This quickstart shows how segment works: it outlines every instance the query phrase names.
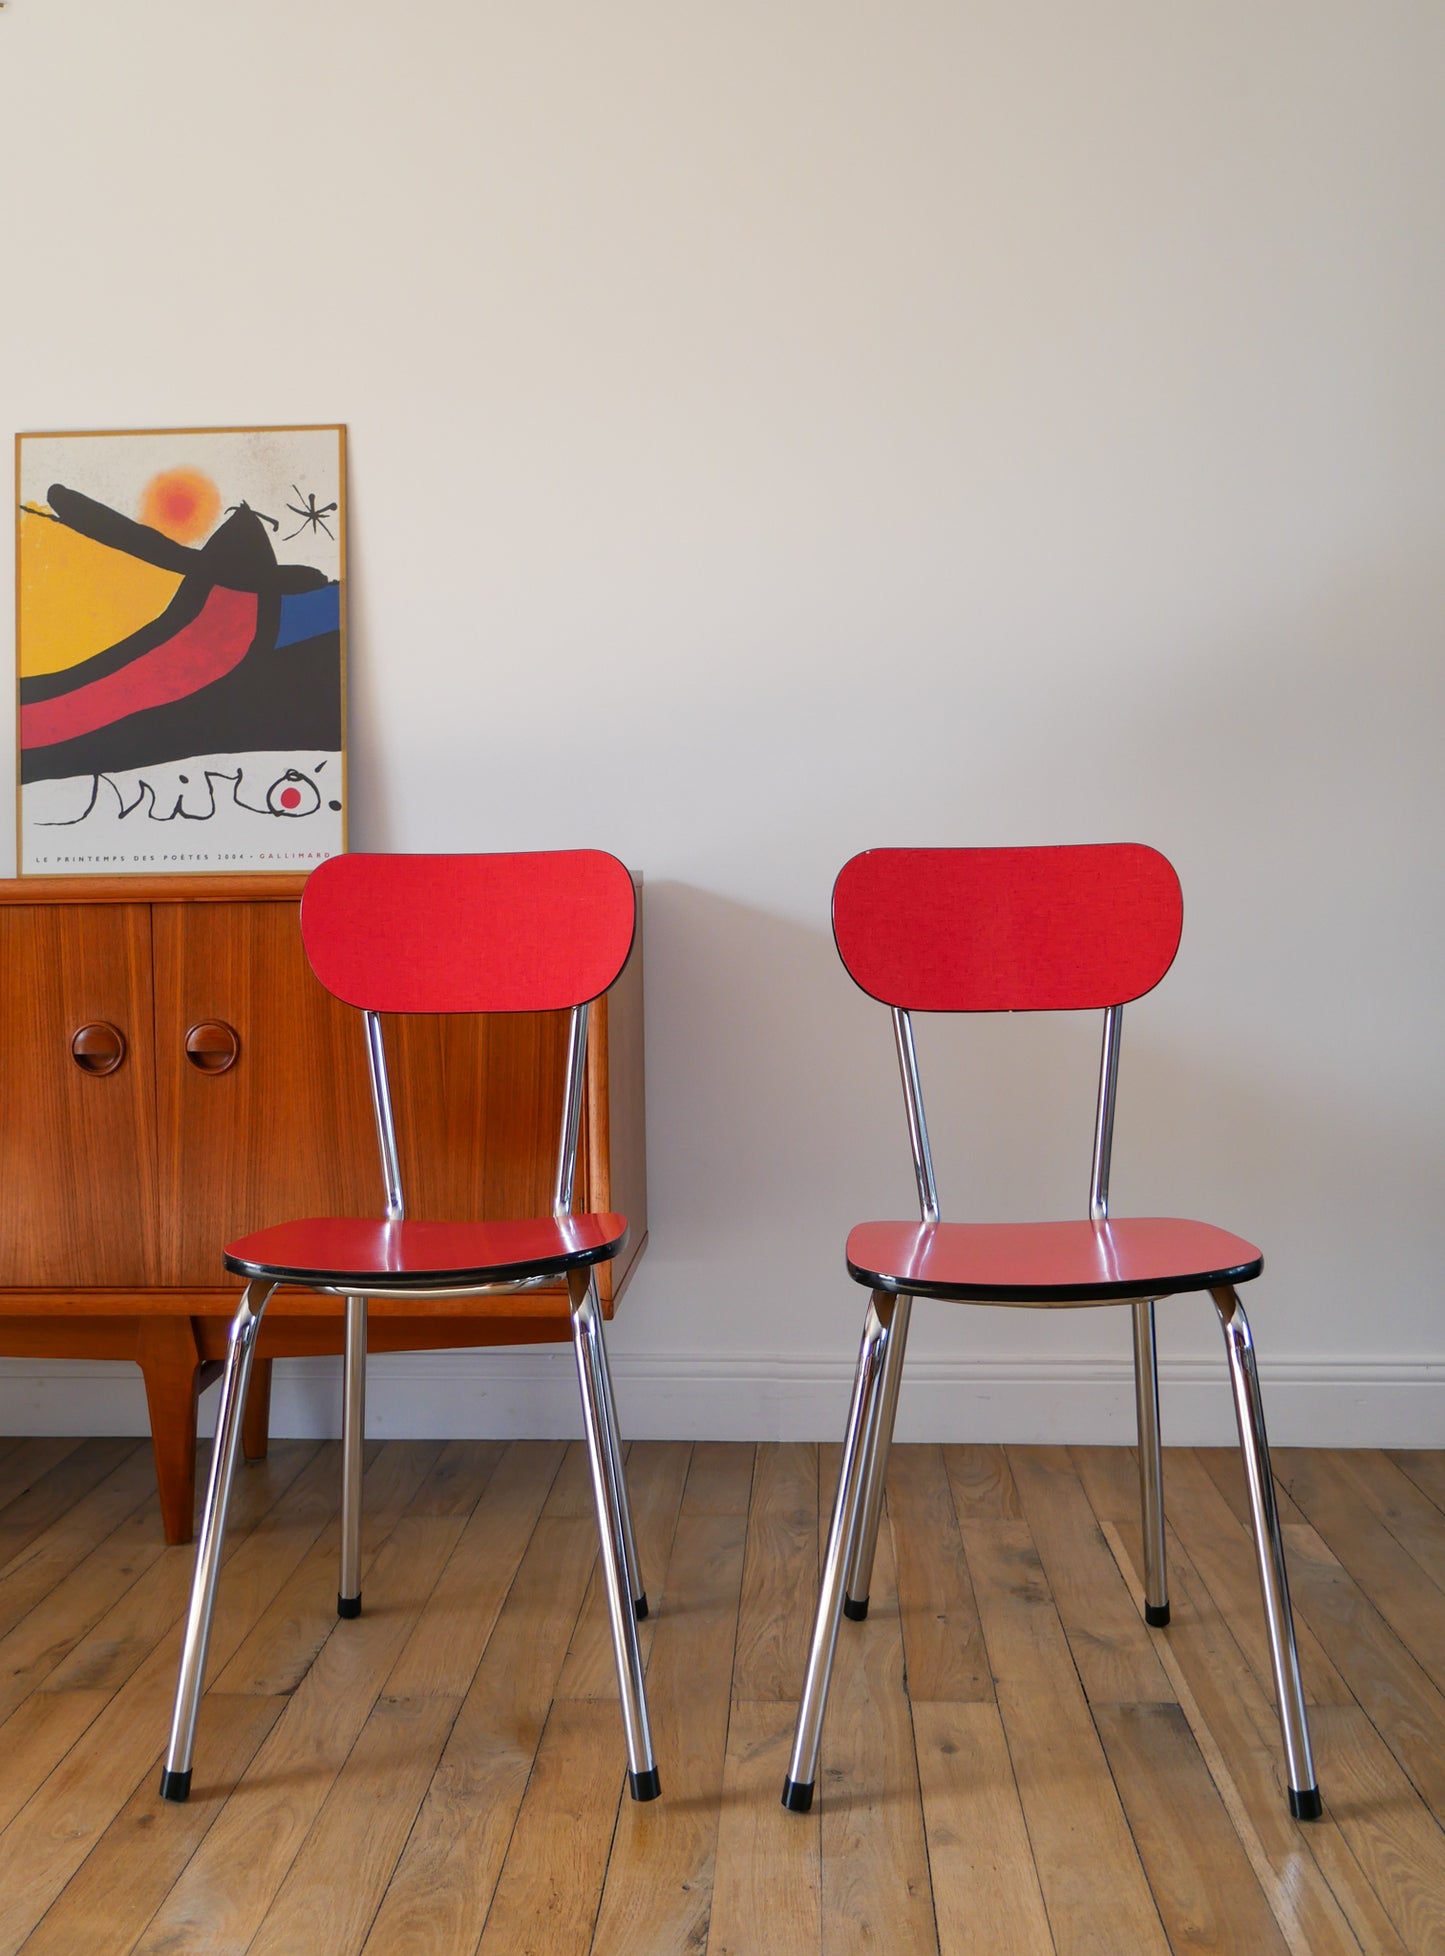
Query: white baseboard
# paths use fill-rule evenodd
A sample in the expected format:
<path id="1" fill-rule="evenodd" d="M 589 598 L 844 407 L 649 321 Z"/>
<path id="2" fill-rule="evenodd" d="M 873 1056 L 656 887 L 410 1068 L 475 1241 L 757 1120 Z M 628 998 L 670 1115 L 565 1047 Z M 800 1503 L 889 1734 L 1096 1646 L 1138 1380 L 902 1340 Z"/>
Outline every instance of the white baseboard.
<path id="1" fill-rule="evenodd" d="M 898 1437 L 905 1440 L 1127 1444 L 1134 1438 L 1131 1362 L 1097 1357 L 966 1359 L 920 1355 L 909 1361 L 900 1401 Z M 765 1440 L 834 1438 L 841 1434 L 852 1377 L 852 1360 L 783 1355 L 617 1353 L 612 1362 L 621 1425 L 627 1437 Z M 570 1349 L 378 1355 L 368 1367 L 368 1431 L 375 1437 L 568 1437 L 581 1431 L 576 1380 Z M 1270 1434 L 1275 1445 L 1438 1447 L 1445 1444 L 1445 1355 L 1375 1361 L 1351 1357 L 1280 1361 L 1260 1367 Z M 129 1364 L 46 1360 L 0 1360 L 0 1434 L 143 1434 L 149 1430 L 139 1372 Z M 1223 1354 L 1218 1358 L 1160 1359 L 1161 1409 L 1165 1444 L 1227 1445 L 1236 1437 Z M 272 1430 L 277 1436 L 335 1436 L 340 1430 L 339 1362 L 334 1359 L 277 1360 L 273 1383 Z M 202 1396 L 201 1431 L 211 1431 L 217 1394 Z"/>

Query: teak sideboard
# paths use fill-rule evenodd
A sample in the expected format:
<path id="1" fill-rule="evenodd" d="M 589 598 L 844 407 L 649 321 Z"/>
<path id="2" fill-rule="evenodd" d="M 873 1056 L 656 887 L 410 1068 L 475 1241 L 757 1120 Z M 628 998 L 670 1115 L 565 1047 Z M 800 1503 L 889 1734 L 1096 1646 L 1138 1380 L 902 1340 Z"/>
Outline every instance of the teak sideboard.
<path id="1" fill-rule="evenodd" d="M 219 1373 L 240 1284 L 222 1270 L 222 1244 L 268 1223 L 316 1214 L 380 1215 L 381 1183 L 361 1016 L 325 993 L 304 960 L 297 919 L 304 877 L 172 875 L 0 880 L 0 1356 L 134 1359 L 144 1375 L 166 1540 L 189 1541 L 194 1521 L 197 1397 Z M 566 1014 L 518 1014 L 479 1019 L 426 1017 L 384 1022 L 409 1215 L 465 1219 L 550 1213 L 565 1065 Z M 609 1317 L 645 1244 L 647 1223 L 643 1082 L 641 908 L 636 944 L 623 975 L 591 1012 L 577 1206 L 626 1213 L 632 1228 L 622 1258 L 599 1271 L 603 1309 Z M 370 1304 L 369 1348 L 377 1352 L 570 1339 L 565 1288 L 431 1316 L 417 1303 Z M 267 1309 L 248 1403 L 244 1448 L 264 1454 L 273 1358 L 341 1351 L 342 1302 L 281 1290 Z"/>

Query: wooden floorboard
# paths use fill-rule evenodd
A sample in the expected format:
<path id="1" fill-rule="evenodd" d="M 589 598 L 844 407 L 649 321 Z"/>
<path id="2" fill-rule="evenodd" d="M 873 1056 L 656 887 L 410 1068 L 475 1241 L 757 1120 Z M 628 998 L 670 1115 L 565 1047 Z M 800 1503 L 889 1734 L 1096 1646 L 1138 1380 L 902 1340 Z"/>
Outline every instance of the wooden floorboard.
<path id="1" fill-rule="evenodd" d="M 0 1440 L 0 1951 L 36 1956 L 477 1956 L 1027 1956 L 1211 1950 L 1274 1956 L 1423 1956 L 1445 1944 L 1445 1452 L 1280 1450 L 1275 1463 L 1324 1815 L 1311 1826 L 1290 1819 L 1244 1491 L 1236 1458 L 1223 1450 L 1165 1450 L 1170 1627 L 1143 1624 L 1137 1466 L 1131 1450 L 963 1445 L 895 1448 L 866 1620 L 841 1624 L 813 1811 L 780 1806 L 839 1451 L 805 1444 L 636 1443 L 628 1455 L 634 1519 L 650 1606 L 642 1637 L 663 1798 L 630 1801 L 585 1448 L 554 1442 L 371 1442 L 366 1450 L 363 1617 L 335 1619 L 340 1449 L 286 1441 L 238 1475 L 188 1806 L 156 1796 L 193 1555 L 162 1540 L 148 1450 L 133 1440 Z"/>

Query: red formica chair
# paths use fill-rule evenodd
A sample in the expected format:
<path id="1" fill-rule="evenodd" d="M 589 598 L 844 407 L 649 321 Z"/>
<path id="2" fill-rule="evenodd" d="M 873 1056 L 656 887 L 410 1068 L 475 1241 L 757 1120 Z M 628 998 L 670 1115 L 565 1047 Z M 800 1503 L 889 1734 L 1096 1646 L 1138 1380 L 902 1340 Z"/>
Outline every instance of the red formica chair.
<path id="1" fill-rule="evenodd" d="M 438 1308 L 479 1295 L 512 1296 L 566 1280 L 633 1796 L 644 1801 L 659 1794 L 636 1624 L 648 1611 L 633 1535 L 594 1270 L 626 1242 L 627 1219 L 615 1214 L 573 1214 L 572 1203 L 582 1105 L 589 1004 L 611 986 L 629 957 L 635 929 L 635 893 L 629 872 L 610 854 L 581 850 L 509 855 L 347 855 L 323 863 L 307 881 L 300 918 L 306 955 L 323 986 L 363 1013 L 383 1177 L 385 1214 L 381 1220 L 330 1217 L 278 1224 L 227 1245 L 224 1265 L 249 1281 L 233 1322 L 161 1795 L 182 1802 L 190 1791 L 193 1745 L 228 1507 L 257 1332 L 272 1292 L 282 1284 L 345 1299 L 342 1541 L 338 1615 L 360 1614 L 361 1490 L 368 1299 L 411 1300 Z M 572 1014 L 552 1215 L 542 1218 L 462 1223 L 406 1219 L 380 1014 L 562 1011 Z"/>
<path id="2" fill-rule="evenodd" d="M 1320 1815 L 1252 1337 L 1236 1287 L 1260 1274 L 1263 1256 L 1251 1243 L 1208 1224 L 1171 1218 L 1111 1219 L 1109 1180 L 1123 1005 L 1154 989 L 1174 960 L 1182 929 L 1182 898 L 1174 869 L 1157 851 L 1137 845 L 986 849 L 879 849 L 853 858 L 837 878 L 833 899 L 834 935 L 844 966 L 862 990 L 891 1008 L 921 1214 L 919 1222 L 866 1222 L 851 1231 L 846 1250 L 848 1273 L 870 1293 L 784 1805 L 801 1813 L 812 1804 L 827 1690 L 841 1616 L 865 1617 L 912 1298 L 1041 1307 L 1122 1304 L 1132 1307 L 1147 1621 L 1158 1628 L 1169 1622 L 1154 1320 L 1155 1299 L 1209 1291 L 1224 1330 L 1283 1740 L 1290 1812 L 1301 1820 Z M 1088 1221 L 1013 1224 L 941 1222 L 910 1013 L 1085 1010 L 1105 1011 Z"/>

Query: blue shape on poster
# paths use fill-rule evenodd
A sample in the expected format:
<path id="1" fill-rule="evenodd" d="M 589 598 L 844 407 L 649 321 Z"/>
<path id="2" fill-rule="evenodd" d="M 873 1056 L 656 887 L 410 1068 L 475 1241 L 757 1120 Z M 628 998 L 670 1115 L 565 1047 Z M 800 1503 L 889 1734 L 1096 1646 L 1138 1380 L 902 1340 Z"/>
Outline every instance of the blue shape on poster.
<path id="1" fill-rule="evenodd" d="M 278 648 L 340 630 L 340 584 L 333 583 L 314 590 L 285 595 L 282 599 L 276 644 Z"/>

